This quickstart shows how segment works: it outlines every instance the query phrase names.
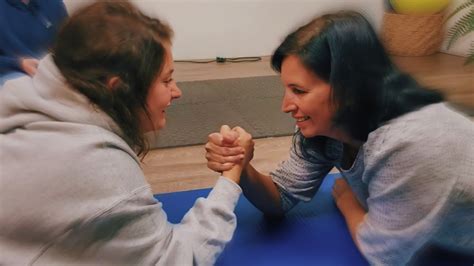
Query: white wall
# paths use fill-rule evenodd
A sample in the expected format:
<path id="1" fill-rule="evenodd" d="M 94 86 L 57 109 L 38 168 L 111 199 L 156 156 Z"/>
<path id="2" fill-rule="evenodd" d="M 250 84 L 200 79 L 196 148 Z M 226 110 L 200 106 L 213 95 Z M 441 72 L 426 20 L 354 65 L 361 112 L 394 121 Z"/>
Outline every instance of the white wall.
<path id="1" fill-rule="evenodd" d="M 158 16 L 169 23 L 175 31 L 175 35 L 173 51 L 175 59 L 193 59 L 214 58 L 218 56 L 229 57 L 270 55 L 277 46 L 287 34 L 298 26 L 317 15 L 336 10 L 349 9 L 361 12 L 373 23 L 376 28 L 380 28 L 383 12 L 383 1 L 377 0 L 228 0 L 132 0 L 145 13 L 151 16 Z M 91 0 L 64 0 L 69 12 L 72 12 L 82 5 L 92 2 Z"/>

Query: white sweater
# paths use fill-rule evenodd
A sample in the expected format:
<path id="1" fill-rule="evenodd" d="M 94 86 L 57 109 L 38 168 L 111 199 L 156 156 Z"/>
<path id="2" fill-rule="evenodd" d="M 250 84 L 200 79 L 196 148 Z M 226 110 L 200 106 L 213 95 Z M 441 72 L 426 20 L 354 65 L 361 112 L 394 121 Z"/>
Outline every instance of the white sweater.
<path id="1" fill-rule="evenodd" d="M 68 87 L 51 58 L 47 56 L 40 64 L 35 78 L 26 77 L 7 82 L 0 92 L 0 265 L 51 264 L 109 264 L 212 265 L 224 246 L 231 238 L 236 226 L 236 218 L 233 211 L 241 192 L 240 186 L 221 176 L 208 198 L 199 198 L 179 224 L 174 225 L 169 223 L 160 203 L 155 200 L 145 179 L 137 157 L 120 136 L 120 132 L 111 118 L 90 104 L 87 98 Z"/>
<path id="2" fill-rule="evenodd" d="M 429 105 L 392 120 L 369 134 L 368 139 L 360 149 L 352 168 L 345 170 L 341 168 L 342 143 L 331 140 L 327 142 L 325 154 L 330 156 L 323 156 L 321 151 L 311 147 L 307 147 L 308 156 L 299 156 L 300 151 L 292 149 L 288 160 L 282 163 L 271 175 L 281 192 L 283 206 L 287 211 L 299 201 L 308 201 L 313 197 L 327 173 L 334 166 L 338 168 L 351 187 L 361 204 L 368 212 L 356 235 L 358 244 L 363 254 L 372 265 L 404 265 L 412 258 L 414 254 L 426 245 L 436 245 L 474 255 L 474 123 L 462 115 L 452 110 L 443 103 Z"/>

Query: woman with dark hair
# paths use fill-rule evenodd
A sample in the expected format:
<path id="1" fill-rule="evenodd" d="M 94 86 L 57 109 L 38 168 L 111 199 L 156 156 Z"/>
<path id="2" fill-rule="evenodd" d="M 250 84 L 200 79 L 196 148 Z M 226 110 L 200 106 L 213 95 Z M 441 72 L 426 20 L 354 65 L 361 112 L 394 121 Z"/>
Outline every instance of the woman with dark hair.
<path id="1" fill-rule="evenodd" d="M 232 236 L 236 226 L 236 218 L 233 211 L 241 192 L 238 182 L 243 167 L 239 165 L 223 173 L 206 199 L 199 199 L 178 225 L 169 224 L 160 203 L 155 200 L 142 172 L 139 156 L 144 156 L 148 148 L 144 139 L 144 132 L 162 129 L 166 122 L 166 108 L 182 94 L 173 79 L 173 58 L 171 52 L 172 29 L 159 20 L 147 17 L 127 1 L 100 1 L 80 10 L 71 17 L 61 29 L 51 54 L 40 61 L 37 74 L 32 78 L 28 76 L 8 82 L 0 94 L 0 156 L 1 160 L 0 265 L 52 264 L 108 264 L 211 265 Z M 251 151 L 251 137 L 240 129 L 239 143 Z"/>
<path id="2" fill-rule="evenodd" d="M 344 178 L 336 180 L 333 189 L 335 202 L 345 218 L 349 230 L 356 245 L 372 265 L 404 265 L 422 248 L 433 245 L 472 255 L 474 248 L 474 124 L 466 117 L 450 109 L 439 93 L 422 87 L 408 75 L 400 72 L 391 62 L 371 26 L 363 16 L 354 12 L 342 12 L 319 17 L 288 35 L 272 56 L 271 64 L 280 74 L 285 88 L 282 109 L 295 118 L 297 127 L 289 158 L 269 175 L 261 174 L 249 164 L 245 165 L 241 183 L 244 194 L 254 205 L 267 214 L 282 215 L 301 201 L 309 201 L 314 196 L 328 172 L 335 166 Z M 212 133 L 206 146 L 208 167 L 216 171 L 228 170 L 237 161 L 229 148 L 235 137 Z"/>

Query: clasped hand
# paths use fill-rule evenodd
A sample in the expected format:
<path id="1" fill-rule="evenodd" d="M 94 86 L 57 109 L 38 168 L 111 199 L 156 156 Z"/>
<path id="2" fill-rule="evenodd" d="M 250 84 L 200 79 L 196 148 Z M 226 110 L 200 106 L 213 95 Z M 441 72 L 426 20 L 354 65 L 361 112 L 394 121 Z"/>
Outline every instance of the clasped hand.
<path id="1" fill-rule="evenodd" d="M 208 137 L 208 141 L 205 146 L 207 163 L 208 168 L 217 172 L 222 172 L 231 170 L 235 166 L 244 169 L 253 158 L 254 146 L 254 142 L 251 135 L 242 128 L 237 126 L 231 129 L 228 125 L 223 125 L 220 130 L 220 132 L 211 133 Z"/>

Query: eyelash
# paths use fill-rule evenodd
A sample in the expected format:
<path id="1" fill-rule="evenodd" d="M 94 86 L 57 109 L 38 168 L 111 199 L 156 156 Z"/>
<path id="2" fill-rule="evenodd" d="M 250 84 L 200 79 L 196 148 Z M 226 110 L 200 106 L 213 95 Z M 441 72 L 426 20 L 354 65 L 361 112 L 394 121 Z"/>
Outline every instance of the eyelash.
<path id="1" fill-rule="evenodd" d="M 306 92 L 297 88 L 292 88 L 292 92 L 295 94 L 302 94 L 306 93 Z"/>
<path id="2" fill-rule="evenodd" d="M 166 84 L 167 85 L 173 81 L 173 78 L 170 79 L 163 82 Z"/>

